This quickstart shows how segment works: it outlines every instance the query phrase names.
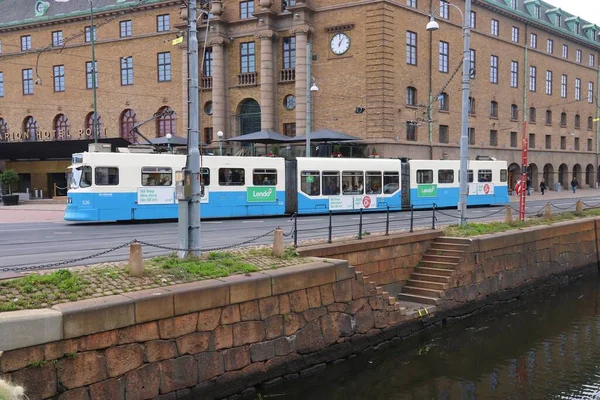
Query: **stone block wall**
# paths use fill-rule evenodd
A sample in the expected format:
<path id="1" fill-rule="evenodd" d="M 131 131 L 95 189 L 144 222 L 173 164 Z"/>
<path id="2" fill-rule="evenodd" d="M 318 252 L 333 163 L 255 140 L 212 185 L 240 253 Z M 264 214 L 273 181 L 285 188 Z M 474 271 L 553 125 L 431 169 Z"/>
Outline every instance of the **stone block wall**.
<path id="1" fill-rule="evenodd" d="M 253 392 L 253 386 L 263 382 L 276 383 L 287 375 L 306 375 L 322 369 L 326 363 L 359 352 L 383 339 L 382 330 L 388 332 L 407 318 L 396 302 L 344 261 L 325 260 L 288 268 L 114 296 L 63 304 L 41 312 L 48 332 L 35 316 L 37 311 L 2 313 L 0 336 L 8 338 L 7 326 L 27 339 L 27 347 L 18 345 L 18 336 L 2 342 L 3 353 L 0 357 L 0 377 L 23 385 L 30 399 L 181 399 L 219 399 L 245 391 Z"/>
<path id="2" fill-rule="evenodd" d="M 559 223 L 548 226 L 541 226 L 473 238 L 467 255 L 459 266 L 453 278 L 452 289 L 447 290 L 440 308 L 447 309 L 458 307 L 467 303 L 484 299 L 488 296 L 501 294 L 502 292 L 532 283 L 539 279 L 562 275 L 590 266 L 598 265 L 600 243 L 598 239 L 600 231 L 600 219 L 586 219 Z"/>
<path id="3" fill-rule="evenodd" d="M 353 240 L 330 244 L 322 244 L 304 247 L 297 249 L 302 256 L 325 257 L 346 260 L 359 271 L 363 272 L 371 281 L 393 295 L 399 293 L 401 288 L 414 270 L 415 267 L 430 246 L 432 241 L 443 235 L 442 231 L 429 230 L 413 233 L 404 233 L 386 236 L 380 236 L 366 237 L 361 240 Z"/>

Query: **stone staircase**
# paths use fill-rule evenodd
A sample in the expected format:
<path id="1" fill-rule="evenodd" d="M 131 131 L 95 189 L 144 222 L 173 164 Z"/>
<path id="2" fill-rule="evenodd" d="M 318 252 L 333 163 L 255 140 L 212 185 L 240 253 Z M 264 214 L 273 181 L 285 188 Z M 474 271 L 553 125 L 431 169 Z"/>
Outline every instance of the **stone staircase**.
<path id="1" fill-rule="evenodd" d="M 456 266 L 462 261 L 471 242 L 469 239 L 443 237 L 439 237 L 434 240 L 431 246 L 415 269 L 410 278 L 402 289 L 402 293 L 398 294 L 398 299 L 404 301 L 434 305 L 438 305 L 441 301 L 444 295 L 444 291 L 449 288 L 450 283 L 455 271 Z"/>

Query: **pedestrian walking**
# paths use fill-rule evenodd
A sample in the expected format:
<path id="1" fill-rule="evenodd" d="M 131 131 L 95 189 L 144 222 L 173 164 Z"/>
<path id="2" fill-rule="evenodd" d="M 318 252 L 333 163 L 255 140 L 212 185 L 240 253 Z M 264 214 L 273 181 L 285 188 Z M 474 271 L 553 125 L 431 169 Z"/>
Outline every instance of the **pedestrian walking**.
<path id="1" fill-rule="evenodd" d="M 542 194 L 543 196 L 546 189 L 546 184 L 544 178 L 542 178 L 540 184 L 540 190 Z"/>
<path id="2" fill-rule="evenodd" d="M 532 182 L 531 184 L 531 179 L 528 177 L 526 181 L 526 185 L 527 195 L 530 196 L 531 186 Z"/>
<path id="3" fill-rule="evenodd" d="M 576 177 L 573 177 L 572 181 L 571 182 L 572 189 L 573 193 L 576 193 L 576 189 L 578 185 L 578 182 Z"/>

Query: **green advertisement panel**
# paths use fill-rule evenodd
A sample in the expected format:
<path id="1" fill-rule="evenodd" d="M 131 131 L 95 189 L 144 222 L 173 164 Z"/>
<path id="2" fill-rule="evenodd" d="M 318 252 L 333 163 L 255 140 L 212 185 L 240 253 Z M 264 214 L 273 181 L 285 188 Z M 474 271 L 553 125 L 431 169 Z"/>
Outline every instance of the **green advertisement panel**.
<path id="1" fill-rule="evenodd" d="M 273 186 L 266 186 L 262 187 L 247 187 L 247 202 L 276 202 L 276 188 Z"/>
<path id="2" fill-rule="evenodd" d="M 417 192 L 417 197 L 437 197 L 437 185 L 435 184 L 421 184 L 423 185 L 418 185 Z"/>

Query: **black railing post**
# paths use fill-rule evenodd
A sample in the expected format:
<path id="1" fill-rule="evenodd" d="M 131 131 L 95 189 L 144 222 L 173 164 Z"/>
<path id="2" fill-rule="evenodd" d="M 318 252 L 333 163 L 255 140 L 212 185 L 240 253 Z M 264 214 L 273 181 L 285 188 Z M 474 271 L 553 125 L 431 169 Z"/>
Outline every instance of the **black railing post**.
<path id="1" fill-rule="evenodd" d="M 389 204 L 386 209 L 386 228 L 385 235 L 388 236 L 389 234 Z"/>
<path id="2" fill-rule="evenodd" d="M 436 203 L 433 203 L 432 221 L 432 229 L 434 230 L 436 229 L 435 224 L 436 219 L 435 215 L 436 207 Z"/>
<path id="3" fill-rule="evenodd" d="M 358 238 L 359 240 L 362 239 L 362 233 L 363 215 L 363 210 L 361 207 L 360 211 L 359 226 L 359 231 Z"/>
<path id="4" fill-rule="evenodd" d="M 328 239 L 328 243 L 332 243 L 332 212 L 330 209 L 329 214 L 329 226 Z"/>
<path id="5" fill-rule="evenodd" d="M 294 247 L 297 248 L 298 246 L 298 237 L 297 220 L 297 214 L 298 213 L 294 214 Z"/>
<path id="6" fill-rule="evenodd" d="M 410 230 L 411 234 L 413 232 L 414 222 L 414 208 L 412 204 L 411 203 L 410 210 Z"/>

